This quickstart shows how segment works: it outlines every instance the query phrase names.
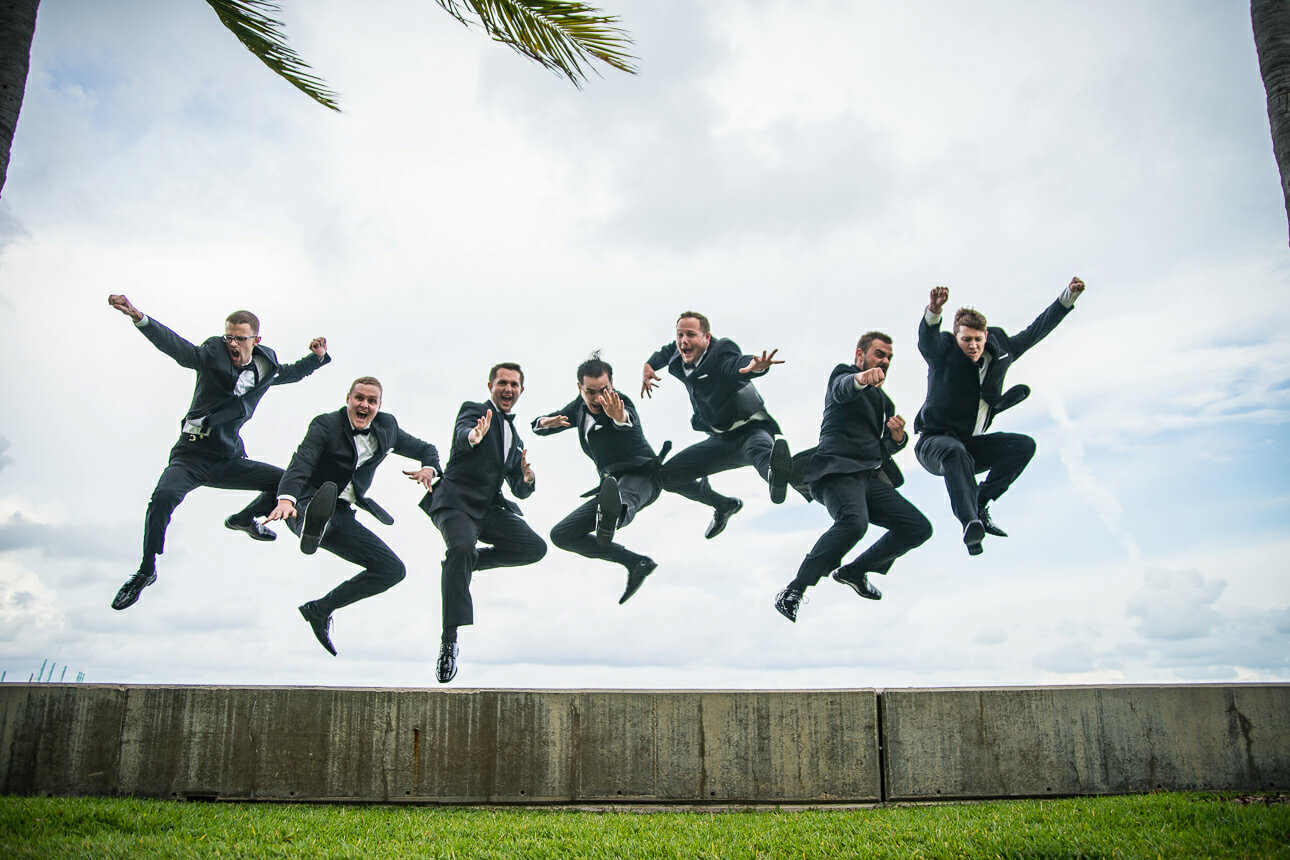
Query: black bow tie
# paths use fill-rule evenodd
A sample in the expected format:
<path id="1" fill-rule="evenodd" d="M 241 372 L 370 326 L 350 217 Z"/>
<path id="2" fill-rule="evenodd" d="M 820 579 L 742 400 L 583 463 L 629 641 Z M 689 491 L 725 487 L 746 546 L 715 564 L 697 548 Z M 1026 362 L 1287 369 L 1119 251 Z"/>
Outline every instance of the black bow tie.
<path id="1" fill-rule="evenodd" d="M 362 429 L 352 428 L 351 426 L 351 431 L 354 436 L 365 436 L 370 434 L 372 429 L 370 425 L 367 427 Z"/>
<path id="2" fill-rule="evenodd" d="M 693 370 L 696 368 L 696 364 L 684 363 L 683 361 L 683 369 L 688 370 Z"/>

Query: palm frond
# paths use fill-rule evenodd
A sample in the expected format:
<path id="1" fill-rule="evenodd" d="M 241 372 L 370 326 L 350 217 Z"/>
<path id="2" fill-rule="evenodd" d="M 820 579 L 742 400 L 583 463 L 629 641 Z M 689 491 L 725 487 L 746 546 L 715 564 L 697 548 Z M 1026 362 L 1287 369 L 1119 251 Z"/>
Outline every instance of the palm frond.
<path id="1" fill-rule="evenodd" d="M 286 41 L 282 22 L 270 16 L 280 14 L 280 7 L 269 0 L 206 0 L 224 25 L 258 58 L 272 71 L 316 101 L 333 110 L 340 111 L 337 94 L 327 89 L 324 81 L 312 74 L 308 65 L 302 61 Z"/>
<path id="2" fill-rule="evenodd" d="M 596 70 L 591 61 L 598 61 L 633 75 L 637 70 L 631 62 L 636 59 L 630 52 L 631 37 L 617 25 L 618 17 L 605 15 L 595 8 L 574 0 L 435 0 L 438 4 L 468 27 L 474 22 L 466 16 L 466 8 L 478 18 L 478 22 L 491 37 L 547 68 L 565 75 L 577 87 L 587 76 L 587 69 Z"/>

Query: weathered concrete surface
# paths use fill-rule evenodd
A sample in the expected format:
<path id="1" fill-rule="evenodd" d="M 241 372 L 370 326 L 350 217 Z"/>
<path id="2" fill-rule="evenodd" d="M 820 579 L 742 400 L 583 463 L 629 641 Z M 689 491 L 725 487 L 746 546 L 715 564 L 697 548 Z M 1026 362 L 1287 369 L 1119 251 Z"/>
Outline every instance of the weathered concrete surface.
<path id="1" fill-rule="evenodd" d="M 1112 686 L 899 690 L 882 691 L 881 702 L 887 800 L 914 800 L 1126 793 L 1154 790 L 1254 790 L 1290 788 L 1290 685 L 1190 685 L 1182 686 Z"/>
<path id="2" fill-rule="evenodd" d="M 0 684 L 0 793 L 290 800 L 399 801 L 459 803 L 764 803 L 877 802 L 880 798 L 876 694 L 872 690 L 807 692 L 517 691 Z"/>
<path id="3" fill-rule="evenodd" d="M 1055 687 L 872 691 L 527 691 L 0 684 L 0 793 L 242 799 L 449 803 L 678 804 L 784 805 L 1119 793 L 1159 789 L 1250 790 L 1290 788 L 1290 685 Z"/>

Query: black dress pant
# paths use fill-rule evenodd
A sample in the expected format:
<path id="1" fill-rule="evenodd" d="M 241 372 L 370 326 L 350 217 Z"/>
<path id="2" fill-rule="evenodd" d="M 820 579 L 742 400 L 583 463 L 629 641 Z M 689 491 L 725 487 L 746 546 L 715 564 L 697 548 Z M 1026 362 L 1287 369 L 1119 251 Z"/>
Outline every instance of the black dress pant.
<path id="1" fill-rule="evenodd" d="M 174 510 L 193 489 L 202 486 L 220 489 L 255 490 L 261 492 L 252 503 L 233 516 L 240 518 L 268 515 L 276 505 L 277 488 L 284 471 L 275 466 L 241 457 L 227 457 L 202 450 L 203 441 L 191 442 L 182 440 L 172 448 L 169 463 L 157 482 L 146 512 L 143 545 L 144 557 L 164 553 L 165 534 Z"/>
<path id="2" fill-rule="evenodd" d="M 766 424 L 754 421 L 728 432 L 716 434 L 681 451 L 666 461 L 661 474 L 663 489 L 715 508 L 729 502 L 729 498 L 713 491 L 706 479 L 708 475 L 749 465 L 753 466 L 765 480 L 770 481 L 770 460 L 774 439 Z"/>
<path id="3" fill-rule="evenodd" d="M 551 540 L 557 547 L 589 558 L 602 559 L 631 566 L 644 557 L 615 542 L 603 547 L 598 544 L 594 536 L 597 500 L 592 498 L 580 506 L 554 526 L 550 534 Z M 661 492 L 661 483 L 656 473 L 642 473 L 638 472 L 616 476 L 623 507 L 617 527 L 624 527 L 633 520 L 638 511 L 655 501 Z"/>
<path id="4" fill-rule="evenodd" d="M 547 549 L 545 541 L 531 529 L 521 516 L 501 507 L 491 507 L 480 521 L 457 509 L 445 507 L 431 511 L 430 516 L 448 548 L 442 566 L 441 586 L 443 626 L 445 630 L 473 624 L 473 604 L 469 590 L 473 571 L 531 564 L 543 558 Z M 476 549 L 479 542 L 492 545 L 488 548 Z"/>
<path id="5" fill-rule="evenodd" d="M 928 472 L 944 477 L 954 515 L 964 525 L 978 518 L 981 507 L 1000 497 L 1024 470 L 1036 452 L 1036 444 L 1030 436 L 1000 432 L 974 436 L 964 441 L 947 434 L 922 434 L 915 447 L 916 458 Z M 989 474 L 978 488 L 975 475 L 988 470 Z"/>
<path id="6" fill-rule="evenodd" d="M 329 614 L 342 607 L 383 592 L 402 581 L 406 574 L 405 565 L 382 540 L 357 520 L 354 508 L 344 500 L 338 502 L 324 529 L 320 547 L 345 560 L 364 568 L 360 573 L 336 587 L 317 602 Z M 301 499 L 298 516 L 287 520 L 288 526 L 298 537 L 303 525 L 303 514 L 309 500 Z"/>
<path id="7" fill-rule="evenodd" d="M 925 516 L 893 487 L 878 470 L 868 472 L 826 476 L 810 484 L 811 495 L 824 504 L 834 521 L 833 526 L 820 537 L 801 565 L 792 585 L 800 591 L 819 582 L 822 577 L 841 566 L 841 560 L 861 539 L 871 523 L 887 529 L 887 533 L 843 568 L 844 571 L 886 573 L 897 558 L 928 540 L 932 533 L 932 526 Z"/>

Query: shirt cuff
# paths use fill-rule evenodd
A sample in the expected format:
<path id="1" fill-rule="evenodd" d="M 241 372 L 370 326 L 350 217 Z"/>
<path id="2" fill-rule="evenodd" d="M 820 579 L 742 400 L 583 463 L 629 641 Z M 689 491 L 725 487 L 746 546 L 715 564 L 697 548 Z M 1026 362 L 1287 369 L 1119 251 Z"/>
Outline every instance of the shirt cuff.
<path id="1" fill-rule="evenodd" d="M 925 308 L 924 321 L 930 326 L 939 326 L 942 319 L 941 313 L 933 313 L 929 308 Z"/>
<path id="2" fill-rule="evenodd" d="M 150 324 L 150 319 L 145 313 L 140 320 L 134 323 L 135 327 L 141 328 L 145 327 Z"/>
<path id="3" fill-rule="evenodd" d="M 297 506 L 297 500 L 295 497 L 288 495 L 278 495 L 278 501 L 287 501 L 291 502 L 293 506 Z"/>
<path id="4" fill-rule="evenodd" d="M 853 375 L 852 380 L 853 380 L 853 384 L 856 390 L 859 391 L 863 390 L 869 387 L 868 385 L 860 383 L 857 377 Z"/>
<path id="5" fill-rule="evenodd" d="M 1070 309 L 1072 308 L 1078 296 L 1067 287 L 1063 291 L 1058 300 L 1065 308 Z"/>
<path id="6" fill-rule="evenodd" d="M 625 427 L 629 428 L 633 426 L 632 424 L 630 415 L 626 415 L 625 418 L 626 420 L 621 422 L 616 419 L 612 419 L 615 425 L 619 427 Z"/>

